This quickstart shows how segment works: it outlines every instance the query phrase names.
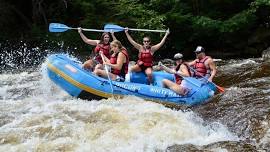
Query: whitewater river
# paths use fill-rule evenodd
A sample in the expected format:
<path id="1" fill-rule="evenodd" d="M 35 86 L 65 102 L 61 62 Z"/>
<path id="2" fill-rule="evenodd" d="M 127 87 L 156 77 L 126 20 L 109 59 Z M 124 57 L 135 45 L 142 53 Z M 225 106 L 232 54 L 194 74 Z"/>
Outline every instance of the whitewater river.
<path id="1" fill-rule="evenodd" d="M 226 93 L 215 95 L 208 103 L 194 107 L 168 108 L 160 104 L 147 101 L 134 97 L 127 97 L 120 100 L 110 99 L 87 101 L 71 97 L 50 81 L 47 76 L 45 67 L 47 54 L 50 50 L 39 50 L 39 48 L 30 49 L 24 46 L 15 51 L 5 49 L 1 50 L 0 97 L 0 151 L 94 151 L 98 152 L 113 151 L 121 152 L 132 151 L 204 151 L 267 151 L 270 147 L 270 65 L 268 61 L 258 58 L 223 60 L 217 62 L 218 73 L 215 83 L 226 88 Z"/>

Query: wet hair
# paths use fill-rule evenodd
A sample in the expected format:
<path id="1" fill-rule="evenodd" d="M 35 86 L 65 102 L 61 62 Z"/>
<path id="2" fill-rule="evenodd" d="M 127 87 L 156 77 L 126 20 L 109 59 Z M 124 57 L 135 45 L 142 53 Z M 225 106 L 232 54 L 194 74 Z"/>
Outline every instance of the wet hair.
<path id="1" fill-rule="evenodd" d="M 119 48 L 120 52 L 122 48 L 123 47 L 120 41 L 118 40 L 114 40 L 109 44 Z"/>
<path id="2" fill-rule="evenodd" d="M 104 34 L 103 32 L 100 38 L 100 44 L 104 44 L 104 38 L 106 35 L 110 36 L 108 32 L 104 32 Z"/>

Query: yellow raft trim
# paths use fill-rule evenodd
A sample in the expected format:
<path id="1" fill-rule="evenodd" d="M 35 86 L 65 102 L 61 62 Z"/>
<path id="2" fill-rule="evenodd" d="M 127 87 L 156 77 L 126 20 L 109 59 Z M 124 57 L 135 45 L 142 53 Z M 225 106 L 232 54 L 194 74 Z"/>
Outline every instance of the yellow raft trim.
<path id="1" fill-rule="evenodd" d="M 64 79 L 73 85 L 81 89 L 98 96 L 106 98 L 113 97 L 113 94 L 108 93 L 93 89 L 93 88 L 88 87 L 88 86 L 81 83 L 75 80 L 66 74 L 65 73 L 54 66 L 52 64 L 48 63 L 48 68 L 54 72 L 55 73 L 59 75 Z"/>
<path id="2" fill-rule="evenodd" d="M 54 72 L 59 75 L 67 81 L 73 85 L 81 89 L 98 96 L 106 98 L 111 98 L 109 97 L 118 98 L 122 98 L 125 96 L 117 94 L 111 94 L 97 90 L 91 88 L 75 80 L 60 70 L 54 66 L 52 64 L 48 63 L 48 68 Z M 163 102 L 159 100 L 152 99 L 146 98 L 142 98 L 148 101 L 150 101 L 165 105 L 165 106 L 174 107 L 176 105 L 180 106 L 178 104 L 171 102 Z"/>

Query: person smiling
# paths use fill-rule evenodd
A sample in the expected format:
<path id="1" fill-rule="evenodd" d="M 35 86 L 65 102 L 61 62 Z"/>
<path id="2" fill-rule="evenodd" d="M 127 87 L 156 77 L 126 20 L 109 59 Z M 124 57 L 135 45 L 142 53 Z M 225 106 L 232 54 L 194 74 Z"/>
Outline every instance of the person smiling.
<path id="1" fill-rule="evenodd" d="M 169 33 L 169 29 L 167 30 L 165 35 L 161 41 L 161 42 L 157 44 L 152 46 L 150 37 L 147 36 L 143 38 L 143 45 L 139 44 L 133 40 L 133 38 L 129 35 L 128 30 L 128 28 L 126 28 L 125 31 L 125 33 L 129 41 L 139 52 L 138 58 L 139 58 L 137 62 L 134 66 L 131 67 L 130 71 L 133 72 L 138 72 L 143 71 L 147 75 L 149 84 L 152 84 L 152 73 L 153 59 L 153 55 L 157 50 L 161 48 L 170 32 Z"/>
<path id="2" fill-rule="evenodd" d="M 87 70 L 93 71 L 96 68 L 100 68 L 102 63 L 103 63 L 102 59 L 99 53 L 100 51 L 108 58 L 110 58 L 110 37 L 109 33 L 105 32 L 102 34 L 100 40 L 93 40 L 88 38 L 82 33 L 82 29 L 80 28 L 78 28 L 78 32 L 83 41 L 88 44 L 94 46 L 96 46 L 93 52 L 94 54 L 94 58 L 88 59 L 90 60 L 85 61 L 82 67 Z M 114 41 L 116 39 L 114 35 L 114 33 L 111 33 Z"/>
<path id="3" fill-rule="evenodd" d="M 111 80 L 120 81 L 125 81 L 125 75 L 126 75 L 128 71 L 129 57 L 126 48 L 122 46 L 121 42 L 117 40 L 113 40 L 110 45 L 111 49 L 113 52 L 109 60 L 105 55 L 104 58 L 105 63 L 102 64 L 107 65 L 111 67 L 111 72 L 109 72 L 109 78 L 110 76 Z M 96 68 L 94 72 L 95 74 L 104 78 L 108 78 L 108 73 L 107 75 L 106 70 L 102 69 Z M 103 55 L 103 53 L 101 50 L 100 54 Z"/>

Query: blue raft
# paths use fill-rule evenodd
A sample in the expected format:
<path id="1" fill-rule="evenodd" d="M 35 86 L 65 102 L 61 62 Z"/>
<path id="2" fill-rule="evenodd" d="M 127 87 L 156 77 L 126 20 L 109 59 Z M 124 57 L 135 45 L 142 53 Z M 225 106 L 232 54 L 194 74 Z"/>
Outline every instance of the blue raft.
<path id="1" fill-rule="evenodd" d="M 202 103 L 214 95 L 215 90 L 216 92 L 216 87 L 210 83 L 206 83 L 191 77 L 186 77 L 184 81 L 185 81 L 185 85 L 189 90 L 188 94 L 184 96 L 179 95 L 167 88 L 163 88 L 161 83 L 164 78 L 175 81 L 174 75 L 161 71 L 153 72 L 153 77 L 154 85 L 146 85 L 147 80 L 144 73 L 129 73 L 126 77 L 126 82 L 111 81 L 113 90 L 111 89 L 111 85 L 109 80 L 99 77 L 86 70 L 82 69 L 80 64 L 72 59 L 66 55 L 59 54 L 55 54 L 48 57 L 48 61 L 47 68 L 49 78 L 56 84 L 66 91 L 69 94 L 74 97 L 91 100 L 94 99 L 98 99 L 114 97 L 121 97 L 125 96 L 130 95 L 136 96 L 144 99 L 165 104 L 177 104 L 193 105 Z"/>

